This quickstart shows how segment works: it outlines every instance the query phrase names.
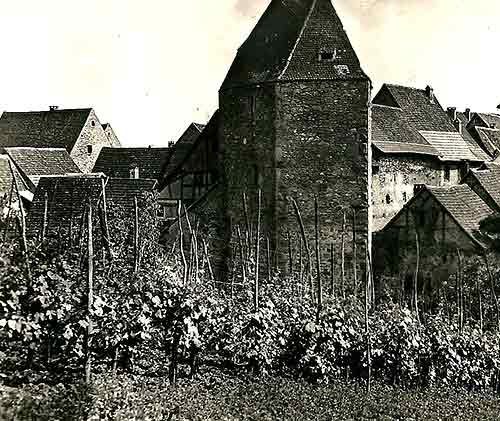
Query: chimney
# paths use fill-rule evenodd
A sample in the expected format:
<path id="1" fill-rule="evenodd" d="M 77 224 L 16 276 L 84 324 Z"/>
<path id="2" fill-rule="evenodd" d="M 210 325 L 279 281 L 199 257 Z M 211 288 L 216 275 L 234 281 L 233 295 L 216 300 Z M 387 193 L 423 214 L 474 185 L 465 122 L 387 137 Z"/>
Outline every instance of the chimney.
<path id="1" fill-rule="evenodd" d="M 428 85 L 425 90 L 426 95 L 431 103 L 434 103 L 434 91 L 432 87 Z"/>
<path id="2" fill-rule="evenodd" d="M 464 114 L 467 119 L 468 123 L 471 119 L 471 110 L 470 108 L 466 108 Z"/>
<path id="3" fill-rule="evenodd" d="M 424 184 L 415 184 L 414 187 L 414 195 L 415 197 L 418 193 L 426 188 L 426 185 Z"/>
<path id="4" fill-rule="evenodd" d="M 169 149 L 170 148 L 174 146 L 175 142 L 173 141 L 169 141 L 168 144 Z"/>
<path id="5" fill-rule="evenodd" d="M 462 122 L 459 118 L 455 119 L 453 123 L 457 131 L 458 131 L 461 135 L 463 131 L 462 126 Z"/>
<path id="6" fill-rule="evenodd" d="M 51 105 L 53 106 L 49 106 L 49 110 L 51 111 L 55 111 L 59 109 L 59 106 L 55 105 Z"/>
<path id="7" fill-rule="evenodd" d="M 456 107 L 448 107 L 447 109 L 447 113 L 452 122 L 456 122 L 455 121 L 457 118 L 457 111 Z"/>

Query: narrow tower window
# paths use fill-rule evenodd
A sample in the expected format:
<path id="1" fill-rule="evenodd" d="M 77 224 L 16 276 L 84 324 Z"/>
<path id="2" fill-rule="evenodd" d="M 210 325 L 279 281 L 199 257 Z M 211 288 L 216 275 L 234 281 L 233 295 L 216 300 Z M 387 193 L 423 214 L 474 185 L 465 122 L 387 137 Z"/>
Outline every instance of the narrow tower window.
<path id="1" fill-rule="evenodd" d="M 319 53 L 319 61 L 323 61 L 330 62 L 334 60 L 336 56 L 336 52 L 334 51 L 323 51 Z"/>
<path id="2" fill-rule="evenodd" d="M 87 148 L 87 152 L 88 154 L 92 154 L 93 150 L 93 149 L 92 145 L 88 145 Z"/>

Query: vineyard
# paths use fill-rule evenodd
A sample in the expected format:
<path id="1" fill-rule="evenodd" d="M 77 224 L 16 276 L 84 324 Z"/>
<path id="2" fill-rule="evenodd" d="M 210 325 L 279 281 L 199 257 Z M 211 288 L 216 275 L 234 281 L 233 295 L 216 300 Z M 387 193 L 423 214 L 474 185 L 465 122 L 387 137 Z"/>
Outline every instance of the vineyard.
<path id="1" fill-rule="evenodd" d="M 188 389 L 204 378 L 217 378 L 234 389 L 234 377 L 258 385 L 262 379 L 274 379 L 283 388 L 283 381 L 300 382 L 303 394 L 313 393 L 307 387 L 350 385 L 363 396 L 379 396 L 381 388 L 395 386 L 410 392 L 441 388 L 474 393 L 497 394 L 500 390 L 500 342 L 497 299 L 499 270 L 491 256 L 488 262 L 463 256 L 457 275 L 431 296 L 416 281 L 406 290 L 376 289 L 368 254 L 363 270 L 346 271 L 343 246 L 349 239 L 342 233 L 340 261 L 327 273 L 319 263 L 321 253 L 317 239 L 309 244 L 300 219 L 300 209 L 295 205 L 301 245 L 299 270 L 286 272 L 267 263 L 262 270 L 255 262 L 270 261 L 266 235 L 260 231 L 260 206 L 247 228 L 237 227 L 240 240 L 231 276 L 223 281 L 216 280 L 208 239 L 186 209 L 179 208 L 179 235 L 174 243 L 160 247 L 155 196 L 138 197 L 132 216 L 115 207 L 112 213 L 89 205 L 81 223 L 68 233 L 44 229 L 37 241 L 28 239 L 23 215 L 3 221 L 0 266 L 0 376 L 4 385 L 22 390 L 27 387 L 65 389 L 57 401 L 64 407 L 69 404 L 75 419 L 116 419 L 121 403 L 114 398 L 114 405 L 100 404 L 98 390 L 113 397 L 122 392 L 106 390 L 106 379 L 134 378 L 135 389 L 153 384 Z M 36 406 L 33 399 L 17 397 L 8 402 Z M 14 419 L 25 419 L 21 409 Z"/>

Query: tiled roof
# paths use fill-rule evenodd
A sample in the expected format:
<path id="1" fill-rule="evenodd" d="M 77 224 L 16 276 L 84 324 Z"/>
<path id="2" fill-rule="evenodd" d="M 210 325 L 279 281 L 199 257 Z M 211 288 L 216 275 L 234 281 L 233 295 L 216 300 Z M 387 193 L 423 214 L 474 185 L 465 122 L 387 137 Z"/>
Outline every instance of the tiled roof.
<path id="1" fill-rule="evenodd" d="M 494 155 L 496 151 L 500 150 L 500 129 L 495 129 L 476 126 L 475 129 L 477 132 L 480 139 L 485 145 L 487 147 L 490 154 Z"/>
<path id="2" fill-rule="evenodd" d="M 372 138 L 374 146 L 384 153 L 414 153 L 438 156 L 445 160 L 461 160 L 482 161 L 484 157 L 476 143 L 472 147 L 455 128 L 451 122 L 448 115 L 442 108 L 434 94 L 430 98 L 429 91 L 395 85 L 384 84 L 379 93 L 375 96 L 372 106 Z M 387 146 L 388 142 L 396 143 L 393 147 Z"/>
<path id="3" fill-rule="evenodd" d="M 417 144 L 398 142 L 386 142 L 374 140 L 373 143 L 374 147 L 375 147 L 383 153 L 388 154 L 416 154 L 429 155 L 439 157 L 440 154 L 439 151 L 430 145 L 421 144 Z"/>
<path id="4" fill-rule="evenodd" d="M 473 154 L 468 145 L 459 132 L 446 132 L 424 131 L 420 131 L 420 133 L 428 143 L 438 150 L 440 159 L 444 161 L 458 161 L 462 160 L 475 161 L 482 161 L 474 154 Z"/>
<path id="5" fill-rule="evenodd" d="M 480 159 L 486 161 L 490 160 L 490 157 L 486 151 L 484 151 L 476 141 L 467 128 L 469 121 L 465 113 L 461 112 L 456 112 L 456 118 L 461 121 L 462 125 L 462 136 L 469 146 L 472 152 Z"/>
<path id="6" fill-rule="evenodd" d="M 103 175 L 96 174 L 76 176 L 45 177 L 41 178 L 32 203 L 27 222 L 30 234 L 36 234 L 42 228 L 46 193 L 48 201 L 48 222 L 49 228 L 56 229 L 60 226 L 67 230 L 71 224 L 76 231 L 89 200 L 95 208 L 102 194 L 102 182 L 105 182 L 106 196 L 108 205 L 108 209 L 112 210 L 114 206 L 118 205 L 131 212 L 134 206 L 134 197 L 140 198 L 143 193 L 152 192 L 157 182 L 153 180 L 135 179 L 121 179 L 111 178 L 107 179 Z"/>
<path id="7" fill-rule="evenodd" d="M 476 113 L 476 114 L 484 123 L 488 128 L 495 128 L 500 129 L 500 115 L 492 113 Z"/>
<path id="8" fill-rule="evenodd" d="M 62 175 L 70 173 L 82 173 L 70 156 L 66 149 L 60 148 L 22 148 L 5 148 L 8 155 L 21 173 L 26 177 L 36 186 L 41 176 L 56 175 Z"/>
<path id="9" fill-rule="evenodd" d="M 493 164 L 489 164 L 485 169 L 475 170 L 471 170 L 471 173 L 474 177 L 497 205 L 500 209 L 500 166 Z"/>
<path id="10" fill-rule="evenodd" d="M 481 235 L 479 231 L 479 225 L 481 220 L 495 213 L 467 184 L 448 187 L 426 187 L 432 194 L 443 206 L 463 229 L 477 240 L 481 242 Z"/>
<path id="11" fill-rule="evenodd" d="M 196 142 L 200 136 L 206 125 L 195 123 L 191 123 L 181 136 L 178 141 L 174 144 L 172 154 L 168 163 L 165 169 L 165 177 L 169 177 L 179 166 L 186 158 Z"/>
<path id="12" fill-rule="evenodd" d="M 418 131 L 440 131 L 451 132 L 456 131 L 448 116 L 441 106 L 435 94 L 432 102 L 426 92 L 426 90 L 389 84 L 384 84 L 380 91 L 375 97 L 373 101 L 374 104 L 380 104 L 384 105 L 387 101 L 382 99 L 388 92 L 403 112 L 408 123 Z"/>
<path id="13" fill-rule="evenodd" d="M 309 80 L 367 78 L 360 66 L 359 61 L 344 30 L 341 22 L 332 5 L 330 0 L 273 0 L 250 35 L 240 48 L 222 86 L 222 90 L 235 86 L 282 80 Z M 321 52 L 333 54 L 330 61 L 318 60 Z"/>
<path id="14" fill-rule="evenodd" d="M 11 168 L 9 164 L 9 159 L 7 155 L 0 155 L 0 194 L 9 194 L 11 189 L 12 183 L 12 177 Z M 12 166 L 13 170 L 15 173 L 17 184 L 18 189 L 21 191 L 29 191 L 29 186 L 25 183 L 23 178 L 15 166 Z"/>
<path id="15" fill-rule="evenodd" d="M 0 119 L 0 148 L 9 147 L 44 147 L 65 148 L 69 153 L 79 137 L 82 130 L 89 116 L 91 109 L 71 109 L 67 110 L 60 110 L 33 112 L 4 112 Z"/>
<path id="16" fill-rule="evenodd" d="M 172 148 L 115 148 L 103 147 L 92 171 L 96 173 L 101 172 L 110 177 L 129 178 L 131 169 L 139 167 L 139 177 L 145 179 L 150 179 L 159 180 L 165 167 L 170 159 L 172 152 Z"/>

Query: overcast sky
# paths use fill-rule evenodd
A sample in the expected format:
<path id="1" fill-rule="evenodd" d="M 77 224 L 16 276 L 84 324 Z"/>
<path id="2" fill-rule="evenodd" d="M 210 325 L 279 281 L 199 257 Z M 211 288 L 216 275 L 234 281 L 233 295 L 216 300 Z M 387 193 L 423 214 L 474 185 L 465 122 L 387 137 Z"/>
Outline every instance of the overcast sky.
<path id="1" fill-rule="evenodd" d="M 110 122 L 124 145 L 166 145 L 169 140 L 176 140 L 191 121 L 206 122 L 217 106 L 217 92 L 238 48 L 268 4 L 268 0 L 0 0 L 0 110 L 18 111 L 48 109 L 49 105 L 58 105 L 62 108 L 93 106 L 102 122 Z M 478 111 L 494 111 L 500 100 L 500 26 L 500 0 L 334 0 L 334 4 L 357 52 L 363 67 L 378 89 L 384 81 L 422 88 L 430 83 L 443 106 L 469 107 Z"/>

